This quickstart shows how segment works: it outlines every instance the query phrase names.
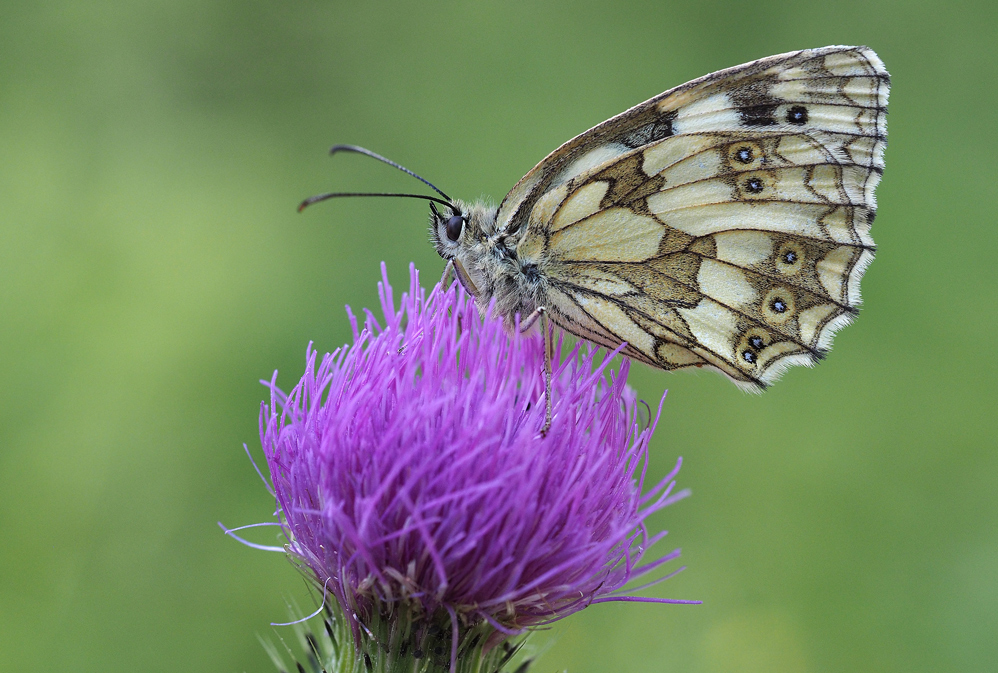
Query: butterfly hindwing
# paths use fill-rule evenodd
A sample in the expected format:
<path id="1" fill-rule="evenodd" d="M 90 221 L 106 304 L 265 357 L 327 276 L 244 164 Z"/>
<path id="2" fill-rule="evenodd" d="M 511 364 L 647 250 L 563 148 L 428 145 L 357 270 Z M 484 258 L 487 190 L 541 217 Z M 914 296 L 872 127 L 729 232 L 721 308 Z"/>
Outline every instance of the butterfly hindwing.
<path id="1" fill-rule="evenodd" d="M 518 250 L 522 259 L 538 265 L 548 279 L 548 302 L 553 319 L 564 328 L 611 347 L 627 340 L 629 355 L 664 369 L 710 365 L 749 389 L 762 389 L 791 364 L 812 364 L 829 349 L 834 332 L 852 319 L 859 301 L 859 281 L 874 252 L 869 230 L 875 213 L 874 190 L 882 173 L 888 76 L 874 52 L 862 47 L 829 47 L 772 57 L 706 76 L 648 101 L 566 143 L 525 176 L 501 205 L 496 226 L 514 233 L 525 228 Z"/>

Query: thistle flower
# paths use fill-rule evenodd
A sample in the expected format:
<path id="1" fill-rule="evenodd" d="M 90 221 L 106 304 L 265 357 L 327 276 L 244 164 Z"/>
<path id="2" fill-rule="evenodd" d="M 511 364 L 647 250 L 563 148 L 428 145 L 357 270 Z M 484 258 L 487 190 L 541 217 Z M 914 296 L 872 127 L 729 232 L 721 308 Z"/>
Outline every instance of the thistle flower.
<path id="1" fill-rule="evenodd" d="M 495 645 L 604 601 L 695 602 L 639 597 L 624 586 L 679 555 L 678 549 L 642 565 L 642 557 L 666 532 L 650 533 L 644 524 L 650 515 L 687 494 L 673 492 L 675 470 L 646 491 L 644 483 L 648 445 L 654 426 L 641 430 L 635 394 L 626 386 L 627 361 L 615 372 L 577 347 L 554 368 L 553 421 L 546 435 L 539 434 L 544 421 L 543 339 L 538 335 L 512 337 L 488 310 L 483 317 L 462 288 L 422 290 L 414 267 L 398 309 L 382 265 L 383 282 L 378 284 L 384 322 L 367 310 L 362 330 L 348 307 L 354 342 L 318 359 L 310 344 L 304 377 L 289 395 L 281 392 L 272 378 L 270 403 L 261 407 L 260 432 L 289 556 L 348 619 L 357 649 L 376 670 L 419 670 L 433 661 L 452 670 L 497 670 L 509 656 Z"/>

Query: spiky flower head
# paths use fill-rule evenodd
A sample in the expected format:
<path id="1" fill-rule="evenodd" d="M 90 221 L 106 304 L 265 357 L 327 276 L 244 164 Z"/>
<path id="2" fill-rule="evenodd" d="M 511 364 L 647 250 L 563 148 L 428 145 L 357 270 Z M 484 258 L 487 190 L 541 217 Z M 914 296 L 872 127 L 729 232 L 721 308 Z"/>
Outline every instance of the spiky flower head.
<path id="1" fill-rule="evenodd" d="M 359 649 L 386 662 L 435 651 L 445 666 L 488 655 L 495 645 L 532 627 L 553 622 L 595 603 L 617 600 L 688 602 L 635 597 L 624 585 L 679 555 L 677 550 L 642 566 L 642 557 L 665 533 L 650 534 L 645 525 L 648 516 L 686 494 L 672 492 L 676 470 L 648 489 L 643 488 L 648 446 L 653 427 L 640 428 L 636 395 L 626 386 L 627 361 L 614 371 L 577 347 L 554 367 L 553 422 L 544 436 L 543 340 L 540 334 L 510 337 L 499 318 L 478 313 L 473 300 L 458 287 L 422 289 L 415 269 L 398 308 L 382 266 L 384 280 L 379 285 L 382 319 L 367 311 L 362 328 L 350 312 L 354 343 L 320 358 L 309 346 L 305 375 L 287 396 L 271 380 L 271 399 L 261 412 L 261 436 L 289 555 L 349 617 Z"/>

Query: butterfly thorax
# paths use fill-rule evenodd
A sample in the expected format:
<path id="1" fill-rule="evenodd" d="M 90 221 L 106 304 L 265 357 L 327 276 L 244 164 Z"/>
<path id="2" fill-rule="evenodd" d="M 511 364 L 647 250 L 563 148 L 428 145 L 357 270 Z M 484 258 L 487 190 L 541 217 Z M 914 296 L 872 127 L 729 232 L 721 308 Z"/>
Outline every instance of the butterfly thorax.
<path id="1" fill-rule="evenodd" d="M 455 199 L 451 208 L 430 214 L 430 235 L 437 251 L 444 259 L 452 262 L 457 276 L 466 290 L 475 297 L 478 308 L 483 314 L 494 301 L 494 311 L 503 317 L 508 327 L 513 327 L 517 314 L 526 319 L 542 302 L 544 277 L 532 270 L 532 265 L 516 254 L 521 234 L 498 230 L 496 226 L 497 207 L 482 200 L 471 205 Z M 461 217 L 460 230 L 456 222 L 455 217 Z"/>

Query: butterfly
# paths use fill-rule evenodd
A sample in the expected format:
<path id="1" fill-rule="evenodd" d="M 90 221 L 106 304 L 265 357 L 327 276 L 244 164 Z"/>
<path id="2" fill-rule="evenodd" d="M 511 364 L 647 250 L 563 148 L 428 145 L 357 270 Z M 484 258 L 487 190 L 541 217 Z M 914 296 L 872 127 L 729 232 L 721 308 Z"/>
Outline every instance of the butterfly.
<path id="1" fill-rule="evenodd" d="M 332 151 L 357 151 L 388 163 L 423 181 L 444 198 L 412 194 L 369 194 L 423 198 L 430 201 L 430 235 L 436 249 L 483 312 L 491 304 L 510 326 L 530 327 L 539 317 L 550 354 L 548 319 L 563 330 L 612 349 L 625 344 L 622 354 L 666 371 L 693 367 L 717 369 L 744 390 L 762 391 L 792 365 L 813 365 L 826 355 L 836 331 L 853 321 L 860 303 L 860 281 L 876 250 L 869 232 L 876 213 L 875 190 L 883 172 L 889 75 L 879 57 L 867 47 L 833 46 L 772 56 L 710 74 L 665 92 L 602 123 L 563 144 L 528 172 L 496 207 L 486 202 L 469 203 L 451 198 L 415 173 L 377 154 L 355 146 L 335 146 Z M 551 355 L 545 364 L 549 426 Z M 337 193 L 308 198 L 300 207 L 335 196 L 369 195 Z"/>

